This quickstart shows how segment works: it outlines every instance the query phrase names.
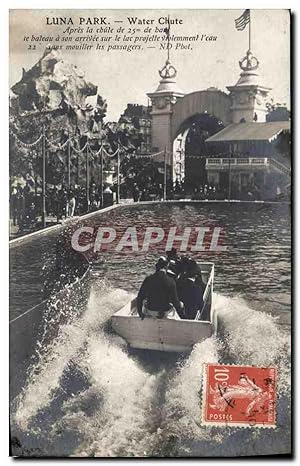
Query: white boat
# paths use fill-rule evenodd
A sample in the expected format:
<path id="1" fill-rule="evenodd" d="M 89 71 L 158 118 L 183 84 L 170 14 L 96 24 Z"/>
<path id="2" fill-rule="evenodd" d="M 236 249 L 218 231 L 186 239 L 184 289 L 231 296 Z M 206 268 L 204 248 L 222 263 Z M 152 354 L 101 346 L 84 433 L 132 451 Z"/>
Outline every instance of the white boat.
<path id="1" fill-rule="evenodd" d="M 203 296 L 203 305 L 202 309 L 198 311 L 195 320 L 181 319 L 175 310 L 170 312 L 166 318 L 161 319 L 145 317 L 142 321 L 137 312 L 136 299 L 127 304 L 112 316 L 112 329 L 125 340 L 130 347 L 144 349 L 172 352 L 189 352 L 195 344 L 204 340 L 216 332 L 217 328 L 217 320 L 214 308 L 213 281 L 214 283 L 214 264 L 206 262 L 204 263 L 199 263 L 202 275 L 202 280 L 206 286 Z"/>

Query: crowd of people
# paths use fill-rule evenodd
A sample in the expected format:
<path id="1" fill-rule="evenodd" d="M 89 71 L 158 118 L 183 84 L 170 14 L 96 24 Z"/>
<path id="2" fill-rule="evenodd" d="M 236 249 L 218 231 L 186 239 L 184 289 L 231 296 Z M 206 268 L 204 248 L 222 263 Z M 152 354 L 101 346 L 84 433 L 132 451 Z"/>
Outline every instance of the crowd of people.
<path id="1" fill-rule="evenodd" d="M 213 184 L 206 184 L 202 185 L 202 184 L 192 186 L 188 185 L 184 182 L 181 183 L 177 181 L 174 187 L 174 192 L 175 198 L 178 194 L 183 196 L 187 195 L 189 196 L 194 200 L 203 200 L 207 199 L 216 200 L 224 198 L 224 196 L 227 194 L 221 190 Z"/>
<path id="2" fill-rule="evenodd" d="M 131 196 L 129 192 L 129 196 L 133 198 L 134 202 L 144 201 L 159 200 L 163 200 L 164 196 L 164 189 L 162 184 L 160 183 L 151 183 L 150 180 L 147 184 L 143 183 L 139 183 L 135 182 L 132 187 L 131 194 Z"/>
<path id="3" fill-rule="evenodd" d="M 198 187 L 194 188 L 192 199 L 197 200 L 203 200 L 207 199 L 210 200 L 223 200 L 227 199 L 246 200 L 261 200 L 261 193 L 258 187 L 254 184 L 250 184 L 241 188 L 238 187 L 235 183 L 231 183 L 230 190 L 228 186 L 225 188 L 216 187 L 214 184 L 201 185 Z"/>
<path id="4" fill-rule="evenodd" d="M 104 184 L 103 195 L 101 195 L 101 188 L 93 179 L 90 184 L 88 194 L 85 187 L 78 185 L 72 185 L 68 187 L 64 184 L 58 186 L 50 185 L 46 185 L 46 200 L 45 204 L 46 210 L 46 216 L 52 218 L 58 222 L 64 219 L 85 214 L 113 204 L 115 197 L 114 192 L 114 188 Z M 12 185 L 10 195 L 10 215 L 12 220 L 13 226 L 18 227 L 18 233 L 38 227 L 41 221 L 42 211 L 42 196 L 41 189 L 36 187 L 30 180 L 22 183 L 18 182 Z"/>
<path id="5" fill-rule="evenodd" d="M 115 197 L 116 186 L 105 185 L 103 192 L 103 201 L 101 194 L 101 186 L 92 181 L 89 187 L 89 192 L 87 196 L 86 187 L 79 185 L 72 185 L 68 188 L 65 184 L 58 186 L 46 186 L 46 216 L 55 218 L 57 222 L 67 218 L 85 214 L 113 204 Z M 19 234 L 23 231 L 37 226 L 42 213 L 42 195 L 39 189 L 38 193 L 28 181 L 23 187 L 20 183 L 12 187 L 10 199 L 11 211 L 11 216 L 14 226 L 19 226 Z M 186 198 L 194 200 L 219 200 L 228 199 L 228 189 L 224 190 L 220 189 L 214 185 L 208 184 L 192 187 L 185 183 L 181 183 L 177 181 L 174 185 L 169 182 L 166 188 L 166 199 L 171 200 L 182 199 Z M 121 185 L 121 197 L 133 199 L 135 202 L 159 200 L 164 200 L 165 192 L 164 187 L 162 183 L 156 183 L 150 180 L 146 183 L 139 183 L 135 182 L 130 186 L 125 184 Z M 252 200 L 260 200 L 260 191 L 255 187 L 251 186 L 238 193 L 233 185 L 231 192 L 231 199 Z"/>
<path id="6" fill-rule="evenodd" d="M 158 260 L 155 266 L 155 272 L 144 279 L 137 297 L 137 311 L 142 320 L 146 317 L 160 318 L 164 318 L 175 308 L 180 319 L 189 319 L 194 320 L 203 307 L 203 295 L 205 288 L 202 277 L 200 268 L 196 261 L 187 256 L 178 256 L 176 249 L 174 248 L 167 253 L 167 257 L 161 256 Z"/>
<path id="7" fill-rule="evenodd" d="M 173 185 L 171 182 L 167 183 L 166 192 L 166 199 L 169 200 L 183 199 L 202 200 L 222 200 L 229 199 L 250 200 L 261 200 L 261 193 L 259 189 L 256 185 L 249 185 L 239 189 L 233 182 L 230 191 L 228 187 L 222 189 L 222 188 L 211 183 L 202 185 L 202 184 L 192 186 L 190 183 L 176 181 Z M 142 183 L 134 183 L 131 192 L 127 193 L 127 197 L 132 197 L 135 202 L 143 201 L 160 200 L 164 200 L 164 188 L 162 183 L 150 183 L 150 182 L 146 185 Z"/>
<path id="8" fill-rule="evenodd" d="M 165 188 L 162 174 L 154 171 L 153 174 L 141 177 L 123 178 L 120 187 L 120 194 L 122 199 L 133 199 L 134 202 L 184 199 L 201 200 L 222 200 L 226 199 L 261 200 L 261 193 L 258 187 L 254 184 L 239 189 L 233 181 L 230 187 L 222 188 L 211 183 L 194 185 L 186 181 L 175 180 L 175 184 L 169 179 Z M 78 185 L 46 185 L 46 216 L 54 218 L 58 222 L 64 219 L 94 211 L 113 204 L 116 199 L 117 185 L 104 184 L 102 195 L 100 183 L 96 183 L 94 178 L 92 178 L 87 192 L 86 186 Z M 12 223 L 19 228 L 18 234 L 25 230 L 38 227 L 42 214 L 42 202 L 41 183 L 36 183 L 31 176 L 22 178 L 22 183 L 14 181 L 12 185 L 10 199 Z"/>
<path id="9" fill-rule="evenodd" d="M 60 187 L 54 187 L 48 190 L 47 195 L 46 209 L 47 215 L 52 216 L 57 218 L 57 222 L 63 219 L 84 214 L 90 212 L 92 212 L 112 204 L 114 199 L 113 191 L 108 184 L 103 186 L 103 197 L 101 191 L 101 186 L 96 184 L 96 183 L 93 179 L 89 186 L 88 194 L 86 188 L 80 185 L 72 185 L 68 188 L 65 184 Z"/>
<path id="10" fill-rule="evenodd" d="M 26 227 L 30 227 L 35 224 L 36 214 L 36 206 L 34 193 L 28 181 L 24 187 L 19 183 L 15 186 L 12 187 L 11 191 L 10 200 L 11 216 L 14 226 L 18 226 L 21 233 Z"/>
<path id="11" fill-rule="evenodd" d="M 146 182 L 134 182 L 132 188 L 128 189 L 125 185 L 122 190 L 124 197 L 133 198 L 134 202 L 157 200 L 164 200 L 164 196 L 166 195 L 166 199 L 170 200 L 174 200 L 182 198 L 189 198 L 195 200 L 201 200 L 208 199 L 217 200 L 226 198 L 226 193 L 222 191 L 214 185 L 192 186 L 189 183 L 176 181 L 175 183 L 167 182 L 166 193 L 165 192 L 163 184 L 157 181 L 151 179 Z"/>

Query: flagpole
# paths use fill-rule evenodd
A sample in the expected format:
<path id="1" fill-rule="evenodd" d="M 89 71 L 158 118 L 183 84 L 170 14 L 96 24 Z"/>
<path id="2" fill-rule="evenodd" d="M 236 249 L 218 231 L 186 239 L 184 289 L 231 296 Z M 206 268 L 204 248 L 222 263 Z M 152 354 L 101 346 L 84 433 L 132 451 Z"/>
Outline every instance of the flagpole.
<path id="1" fill-rule="evenodd" d="M 46 139 L 45 126 L 43 123 L 42 132 L 43 130 L 42 145 L 42 225 L 44 229 L 46 226 Z"/>
<path id="2" fill-rule="evenodd" d="M 249 8 L 249 51 L 251 51 L 251 11 Z"/>
<path id="3" fill-rule="evenodd" d="M 170 55 L 170 47 L 169 49 L 170 43 L 170 17 L 168 14 L 168 33 L 167 37 L 168 41 L 167 46 L 167 55 L 168 61 L 169 63 Z"/>

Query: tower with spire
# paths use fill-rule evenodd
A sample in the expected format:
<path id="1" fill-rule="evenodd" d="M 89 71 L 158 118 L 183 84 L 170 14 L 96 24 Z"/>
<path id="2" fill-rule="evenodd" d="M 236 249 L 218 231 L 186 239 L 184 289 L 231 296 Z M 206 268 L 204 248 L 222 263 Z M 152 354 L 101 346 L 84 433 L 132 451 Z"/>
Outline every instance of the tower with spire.
<path id="1" fill-rule="evenodd" d="M 157 89 L 153 92 L 147 93 L 147 96 L 151 99 L 152 109 L 152 146 L 155 150 L 162 151 L 166 148 L 168 156 L 167 161 L 168 165 L 172 165 L 172 145 L 171 124 L 173 108 L 178 99 L 182 98 L 185 94 L 177 87 L 176 80 L 177 70 L 171 63 L 170 59 L 169 40 L 170 38 L 169 27 L 166 33 L 167 33 L 167 59 L 163 68 L 159 71 L 160 81 Z"/>
<path id="2" fill-rule="evenodd" d="M 265 122 L 267 110 L 266 105 L 266 99 L 271 88 L 261 85 L 257 71 L 259 67 L 259 60 L 251 53 L 251 21 L 250 10 L 245 10 L 241 16 L 235 20 L 236 29 L 239 31 L 243 31 L 248 24 L 249 38 L 249 45 L 246 55 L 239 61 L 239 65 L 242 71 L 236 85 L 232 86 L 227 86 L 232 100 L 231 113 L 231 119 L 233 123 L 246 122 Z"/>

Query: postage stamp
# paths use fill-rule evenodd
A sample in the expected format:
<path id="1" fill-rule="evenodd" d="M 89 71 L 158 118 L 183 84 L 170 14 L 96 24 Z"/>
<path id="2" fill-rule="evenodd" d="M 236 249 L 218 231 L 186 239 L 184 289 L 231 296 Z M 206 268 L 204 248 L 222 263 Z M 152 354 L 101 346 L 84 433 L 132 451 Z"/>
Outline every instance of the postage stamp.
<path id="1" fill-rule="evenodd" d="M 274 367 L 255 367 L 249 366 L 227 365 L 206 364 L 204 372 L 203 382 L 202 405 L 202 425 L 220 425 L 244 427 L 255 427 L 276 428 L 276 392 L 277 372 Z"/>

